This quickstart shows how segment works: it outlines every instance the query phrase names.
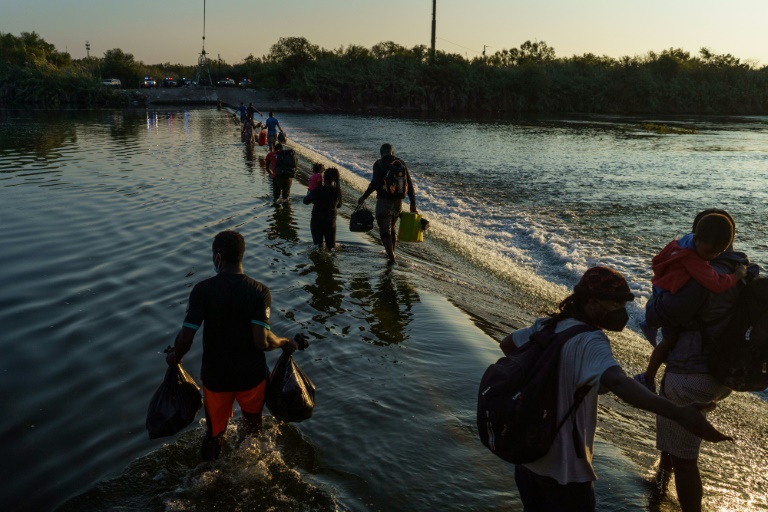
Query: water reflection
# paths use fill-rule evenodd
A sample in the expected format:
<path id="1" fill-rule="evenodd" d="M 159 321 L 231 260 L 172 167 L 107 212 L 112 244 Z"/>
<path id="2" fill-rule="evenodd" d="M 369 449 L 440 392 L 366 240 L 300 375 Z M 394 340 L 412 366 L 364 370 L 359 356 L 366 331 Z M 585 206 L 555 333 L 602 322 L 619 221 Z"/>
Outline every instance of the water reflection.
<path id="1" fill-rule="evenodd" d="M 246 166 L 246 168 L 249 172 L 253 172 L 256 167 L 255 163 L 256 159 L 253 146 L 249 144 L 244 145 L 245 150 L 244 154 Z"/>
<path id="2" fill-rule="evenodd" d="M 342 307 L 344 296 L 344 287 L 341 278 L 341 274 L 336 261 L 335 255 L 321 250 L 314 250 L 308 255 L 313 265 L 306 268 L 300 275 L 316 274 L 315 282 L 304 285 L 303 289 L 309 293 L 310 297 L 309 305 L 321 314 L 315 315 L 313 319 L 321 324 L 346 310 Z"/>
<path id="3" fill-rule="evenodd" d="M 372 289 L 368 276 L 355 276 L 351 282 L 351 296 L 361 303 L 362 308 L 366 311 L 370 333 L 374 335 L 373 339 L 363 335 L 363 339 L 377 345 L 383 346 L 402 343 L 408 339 L 407 327 L 413 317 L 412 306 L 420 301 L 417 291 L 405 276 L 398 275 L 389 269 L 380 276 L 376 285 Z"/>
<path id="4" fill-rule="evenodd" d="M 58 157 L 58 152 L 62 147 L 76 143 L 77 136 L 74 124 L 61 119 L 58 115 L 46 113 L 45 117 L 36 115 L 22 121 L 15 119 L 11 122 L 0 122 L 0 152 L 25 153 L 27 160 L 32 155 L 36 158 L 46 158 L 51 155 Z M 0 172 L 12 172 L 20 169 L 11 167 L 6 168 L 0 167 Z"/>
<path id="5" fill-rule="evenodd" d="M 267 236 L 268 240 L 272 240 L 281 239 L 290 242 L 299 242 L 298 230 L 293 215 L 291 203 L 288 202 L 274 208 L 274 212 L 267 231 Z"/>

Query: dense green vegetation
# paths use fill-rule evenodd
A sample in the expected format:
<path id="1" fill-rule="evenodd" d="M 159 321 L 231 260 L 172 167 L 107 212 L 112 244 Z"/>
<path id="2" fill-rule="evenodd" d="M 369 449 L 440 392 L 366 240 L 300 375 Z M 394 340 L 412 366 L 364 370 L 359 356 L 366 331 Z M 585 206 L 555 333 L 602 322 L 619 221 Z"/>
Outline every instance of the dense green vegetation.
<path id="1" fill-rule="evenodd" d="M 525 42 L 520 47 L 500 51 L 486 58 L 466 59 L 458 55 L 439 52 L 432 59 L 427 47 L 405 48 L 392 42 L 381 43 L 369 49 L 354 45 L 332 51 L 321 49 L 302 38 L 284 38 L 272 47 L 269 55 L 253 61 L 267 86 L 276 87 L 281 84 L 291 93 L 303 100 L 328 107 L 367 109 L 371 107 L 436 111 L 495 112 L 528 112 L 635 113 L 768 114 L 768 67 L 758 69 L 730 55 L 717 55 L 704 47 L 696 57 L 678 48 L 618 59 L 590 54 L 559 59 L 545 42 Z"/>
<path id="2" fill-rule="evenodd" d="M 703 47 L 696 57 L 683 50 L 671 48 L 658 53 L 616 59 L 592 54 L 557 58 L 555 50 L 543 42 L 525 42 L 520 47 L 501 50 L 490 56 L 471 59 L 440 51 L 434 55 L 423 45 L 407 48 L 390 41 L 380 43 L 369 49 L 355 44 L 329 51 L 298 37 L 281 38 L 264 57 L 248 56 L 240 63 L 211 62 L 211 72 L 215 77 L 252 78 L 254 86 L 282 91 L 305 102 L 329 109 L 360 110 L 375 109 L 472 112 L 586 113 L 727 114 L 768 114 L 768 66 L 759 68 L 729 54 L 719 55 Z M 33 33 L 17 37 L 0 33 L 0 101 L 49 101 L 53 98 L 92 101 L 100 90 L 98 77 L 120 78 L 126 87 L 136 87 L 143 76 L 194 76 L 196 67 L 166 64 L 147 66 L 117 48 L 106 52 L 103 57 L 71 61 L 68 54 L 61 54 Z"/>
<path id="3" fill-rule="evenodd" d="M 0 32 L 0 104 L 37 103 L 53 108 L 64 104 L 80 104 L 91 105 L 126 102 L 133 98 L 130 94 L 120 94 L 101 85 L 102 78 L 119 78 L 125 87 L 136 88 L 144 76 L 151 75 L 160 78 L 166 73 L 190 72 L 194 67 L 168 64 L 148 66 L 136 61 L 133 56 L 118 49 L 108 50 L 102 58 L 72 60 L 68 53 L 61 52 L 33 32 L 17 36 Z"/>

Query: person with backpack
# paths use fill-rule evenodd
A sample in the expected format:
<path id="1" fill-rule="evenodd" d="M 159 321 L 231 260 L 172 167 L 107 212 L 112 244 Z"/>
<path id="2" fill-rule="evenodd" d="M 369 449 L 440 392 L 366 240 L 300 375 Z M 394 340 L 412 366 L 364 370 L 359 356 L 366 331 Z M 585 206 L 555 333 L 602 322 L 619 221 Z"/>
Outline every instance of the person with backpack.
<path id="1" fill-rule="evenodd" d="M 282 202 L 287 203 L 289 199 L 290 191 L 292 184 L 292 180 L 295 176 L 298 163 L 295 151 L 291 148 L 277 144 L 281 147 L 275 151 L 274 158 L 273 185 L 273 189 L 274 205 L 278 205 Z"/>
<path id="2" fill-rule="evenodd" d="M 690 279 L 675 294 L 667 293 L 652 296 L 646 306 L 646 317 L 651 324 L 681 326 L 674 343 L 669 349 L 665 360 L 666 368 L 658 394 L 681 406 L 703 400 L 717 402 L 727 397 L 732 391 L 713 374 L 711 354 L 719 343 L 731 344 L 731 340 L 724 337 L 744 286 L 743 282 L 717 294 L 695 279 Z M 685 430 L 665 417 L 656 416 L 656 448 L 662 452 L 655 479 L 657 493 L 664 495 L 673 472 L 678 500 L 683 512 L 701 511 L 703 488 L 698 462 L 702 439 L 708 438 Z M 758 276 L 759 268 L 750 263 L 746 254 L 734 251 L 732 246 L 709 262 L 714 271 L 724 275 L 735 274 L 742 265 L 747 265 L 748 279 Z M 694 221 L 693 232 L 703 217 L 714 213 L 726 216 L 735 225 L 733 217 L 723 210 L 711 209 L 701 212 Z"/>
<path id="3" fill-rule="evenodd" d="M 563 511 L 586 512 L 596 510 L 593 482 L 597 478 L 592 465 L 593 446 L 597 421 L 598 390 L 603 387 L 631 405 L 671 419 L 698 436 L 714 442 L 730 439 L 715 429 L 701 414 L 701 410 L 712 405 L 706 402 L 680 406 L 652 393 L 625 373 L 612 354 L 610 342 L 603 331 L 622 331 L 628 320 L 626 304 L 634 298 L 624 277 L 615 270 L 602 266 L 588 268 L 574 288 L 574 292 L 560 303 L 558 313 L 537 320 L 529 327 L 514 332 L 502 340 L 500 347 L 509 360 L 537 348 L 529 343 L 540 343 L 539 337 L 548 337 L 562 343 L 556 358 L 551 359 L 550 373 L 541 368 L 533 374 L 541 378 L 542 386 L 555 382 L 551 396 L 554 404 L 546 415 L 556 420 L 551 445 L 543 445 L 544 454 L 516 461 L 515 480 L 525 510 L 554 512 Z M 521 394 L 524 404 L 548 402 L 544 395 L 532 400 L 529 389 L 512 394 L 512 399 Z M 506 441 L 525 445 L 530 440 L 513 438 L 514 432 L 510 427 Z M 478 423 L 482 423 L 479 400 Z M 480 397 L 485 392 L 481 383 Z M 557 339 L 559 335 L 565 335 L 567 339 Z"/>
<path id="4" fill-rule="evenodd" d="M 342 198 L 339 173 L 338 169 L 333 167 L 325 170 L 322 174 L 323 183 L 309 191 L 303 200 L 304 204 L 313 204 L 310 226 L 313 242 L 318 249 L 322 247 L 324 239 L 327 248 L 332 251 L 336 245 L 336 222 L 337 210 L 342 204 Z"/>
<path id="5" fill-rule="evenodd" d="M 277 153 L 283 148 L 282 144 L 278 143 L 273 150 L 268 152 L 265 159 L 266 166 L 266 170 L 273 179 L 275 175 Z"/>
<path id="6" fill-rule="evenodd" d="M 722 292 L 737 285 L 747 274 L 746 266 L 740 265 L 734 274 L 720 274 L 709 265 L 709 261 L 714 259 L 732 246 L 734 235 L 734 227 L 732 221 L 724 214 L 712 213 L 702 217 L 693 232 L 671 242 L 652 260 L 652 269 L 654 273 L 652 280 L 654 296 L 664 293 L 676 293 L 689 279 L 695 279 L 707 289 L 716 293 Z M 670 325 L 665 326 L 661 342 L 656 342 L 659 326 L 645 320 L 639 324 L 642 332 L 654 348 L 645 372 L 635 375 L 636 380 L 655 392 L 655 383 L 657 371 L 665 359 L 670 347 L 676 341 L 676 329 Z"/>
<path id="7" fill-rule="evenodd" d="M 375 214 L 382 242 L 386 252 L 389 266 L 396 264 L 395 250 L 397 239 L 397 222 L 402 210 L 402 201 L 405 196 L 409 198 L 411 212 L 417 213 L 414 187 L 407 167 L 403 161 L 394 155 L 393 145 L 386 143 L 381 146 L 380 151 L 381 158 L 374 163 L 372 177 L 369 185 L 365 192 L 358 200 L 358 205 L 362 205 L 368 197 L 376 190 L 377 196 Z"/>

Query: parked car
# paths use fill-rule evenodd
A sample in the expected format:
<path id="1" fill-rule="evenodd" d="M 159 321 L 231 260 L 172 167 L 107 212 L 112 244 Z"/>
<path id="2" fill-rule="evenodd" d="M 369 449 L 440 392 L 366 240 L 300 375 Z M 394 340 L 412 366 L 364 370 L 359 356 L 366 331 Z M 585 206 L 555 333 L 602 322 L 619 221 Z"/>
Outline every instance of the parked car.
<path id="1" fill-rule="evenodd" d="M 239 84 L 239 87 L 242 88 L 251 88 L 252 86 L 252 84 L 251 79 L 245 78 L 243 78 Z"/>
<path id="2" fill-rule="evenodd" d="M 171 77 L 165 77 L 161 85 L 163 87 L 177 87 L 178 83 Z"/>
<path id="3" fill-rule="evenodd" d="M 178 85 L 181 86 L 188 86 L 195 85 L 194 81 L 187 79 L 184 77 L 183 77 L 179 79 Z"/>
<path id="4" fill-rule="evenodd" d="M 227 77 L 227 78 L 224 79 L 219 81 L 218 84 L 219 87 L 230 87 L 235 86 L 235 84 L 234 80 Z"/>
<path id="5" fill-rule="evenodd" d="M 103 85 L 108 87 L 115 88 L 120 88 L 122 85 L 120 80 L 115 78 L 111 78 L 107 79 L 104 79 L 102 82 Z"/>
<path id="6" fill-rule="evenodd" d="M 157 87 L 157 84 L 155 80 L 151 77 L 147 77 L 145 76 L 142 82 L 140 87 L 143 88 L 152 88 Z"/>

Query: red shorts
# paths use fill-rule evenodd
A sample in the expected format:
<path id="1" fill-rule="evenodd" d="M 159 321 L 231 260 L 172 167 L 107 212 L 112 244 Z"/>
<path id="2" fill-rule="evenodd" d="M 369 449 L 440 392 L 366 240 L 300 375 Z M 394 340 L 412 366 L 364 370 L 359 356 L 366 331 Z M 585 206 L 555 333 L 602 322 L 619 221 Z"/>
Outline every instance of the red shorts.
<path id="1" fill-rule="evenodd" d="M 204 399 L 204 404 L 210 432 L 213 438 L 225 431 L 229 418 L 234 416 L 233 406 L 236 399 L 243 412 L 253 414 L 261 414 L 265 401 L 266 379 L 257 386 L 251 389 L 245 391 L 231 392 L 212 392 L 203 385 Z"/>

